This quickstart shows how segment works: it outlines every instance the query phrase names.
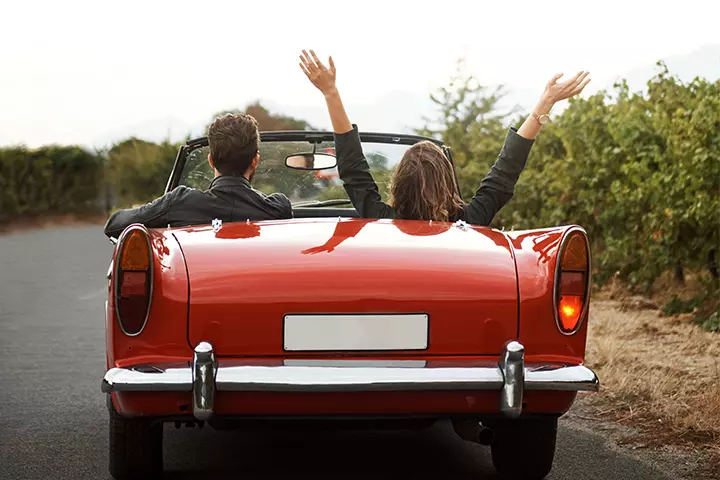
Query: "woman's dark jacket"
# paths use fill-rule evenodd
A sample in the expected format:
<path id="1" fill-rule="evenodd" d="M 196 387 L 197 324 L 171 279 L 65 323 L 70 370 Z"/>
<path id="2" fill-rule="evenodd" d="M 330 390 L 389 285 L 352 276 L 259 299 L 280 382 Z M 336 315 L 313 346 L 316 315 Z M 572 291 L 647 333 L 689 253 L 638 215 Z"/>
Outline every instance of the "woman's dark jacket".
<path id="1" fill-rule="evenodd" d="M 514 195 L 514 187 L 523 169 L 534 141 L 520 136 L 515 128 L 510 128 L 498 158 L 491 170 L 481 183 L 473 198 L 464 208 L 458 217 L 450 220 L 462 220 L 470 224 L 488 226 L 496 214 Z M 335 134 L 335 147 L 338 160 L 338 172 L 351 201 L 361 218 L 395 218 L 395 213 L 392 207 L 382 201 L 376 184 L 370 172 L 369 166 L 362 149 L 357 125 L 353 125 L 353 130 L 342 134 Z"/>

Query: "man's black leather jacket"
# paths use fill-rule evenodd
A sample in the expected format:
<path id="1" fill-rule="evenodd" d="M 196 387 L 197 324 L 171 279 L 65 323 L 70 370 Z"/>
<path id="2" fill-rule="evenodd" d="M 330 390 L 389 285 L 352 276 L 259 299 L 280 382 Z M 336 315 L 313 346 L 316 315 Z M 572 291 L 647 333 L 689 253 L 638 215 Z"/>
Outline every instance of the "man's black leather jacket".
<path id="1" fill-rule="evenodd" d="M 155 200 L 140 207 L 118 211 L 108 219 L 104 231 L 106 236 L 117 238 L 126 227 L 134 223 L 140 223 L 149 228 L 157 228 L 209 224 L 216 218 L 226 222 L 253 220 L 266 220 L 292 218 L 291 202 L 284 194 L 278 193 L 267 195 L 252 188 L 248 180 L 243 177 L 219 176 L 214 179 L 206 191 L 180 186 Z"/>

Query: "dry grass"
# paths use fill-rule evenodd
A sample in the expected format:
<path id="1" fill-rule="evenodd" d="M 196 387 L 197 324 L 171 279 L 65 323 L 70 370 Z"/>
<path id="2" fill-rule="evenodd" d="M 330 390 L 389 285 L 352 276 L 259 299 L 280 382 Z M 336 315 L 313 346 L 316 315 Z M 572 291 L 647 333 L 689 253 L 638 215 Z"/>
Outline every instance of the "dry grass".
<path id="1" fill-rule="evenodd" d="M 587 362 L 597 373 L 601 382 L 601 393 L 584 397 L 583 403 L 590 407 L 596 416 L 631 426 L 639 431 L 639 438 L 647 444 L 688 445 L 705 450 L 717 461 L 720 457 L 720 335 L 699 329 L 687 316 L 664 317 L 656 310 L 630 310 L 624 307 L 628 301 L 597 300 L 592 303 L 589 327 Z"/>

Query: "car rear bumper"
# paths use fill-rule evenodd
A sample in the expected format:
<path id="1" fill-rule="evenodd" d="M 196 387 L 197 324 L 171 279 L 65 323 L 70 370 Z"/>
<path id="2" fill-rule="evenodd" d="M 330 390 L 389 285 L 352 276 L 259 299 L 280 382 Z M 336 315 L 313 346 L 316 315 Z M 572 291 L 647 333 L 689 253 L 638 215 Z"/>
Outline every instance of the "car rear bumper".
<path id="1" fill-rule="evenodd" d="M 498 410 L 512 419 L 522 413 L 523 391 L 528 390 L 567 391 L 599 391 L 599 381 L 593 370 L 581 365 L 549 364 L 525 364 L 524 346 L 514 340 L 506 344 L 496 365 L 477 365 L 427 366 L 424 361 L 359 362 L 351 360 L 323 361 L 288 361 L 281 365 L 239 364 L 235 362 L 218 362 L 209 343 L 202 342 L 196 346 L 192 362 L 186 365 L 145 364 L 126 368 L 113 368 L 107 371 L 102 382 L 102 392 L 192 392 L 193 416 L 199 420 L 208 420 L 214 414 L 215 392 L 358 392 L 383 391 L 480 390 L 500 392 Z"/>

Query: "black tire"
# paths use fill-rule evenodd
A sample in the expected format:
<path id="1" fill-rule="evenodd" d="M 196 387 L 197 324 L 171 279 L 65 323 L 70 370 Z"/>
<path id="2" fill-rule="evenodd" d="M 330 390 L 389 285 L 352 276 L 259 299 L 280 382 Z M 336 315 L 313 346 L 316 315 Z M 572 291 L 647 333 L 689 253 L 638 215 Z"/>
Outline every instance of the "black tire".
<path id="1" fill-rule="evenodd" d="M 113 408 L 110 412 L 109 427 L 109 469 L 112 476 L 115 480 L 160 478 L 163 470 L 163 451 L 162 447 L 163 433 L 163 426 L 162 422 L 153 423 L 151 419 L 141 418 L 124 418 L 118 415 Z"/>
<path id="2" fill-rule="evenodd" d="M 495 469 L 502 476 L 506 478 L 529 480 L 543 479 L 550 473 L 553 464 L 556 445 L 557 431 L 557 416 L 548 418 L 507 420 L 492 424 L 493 436 L 491 447 L 492 458 Z"/>

